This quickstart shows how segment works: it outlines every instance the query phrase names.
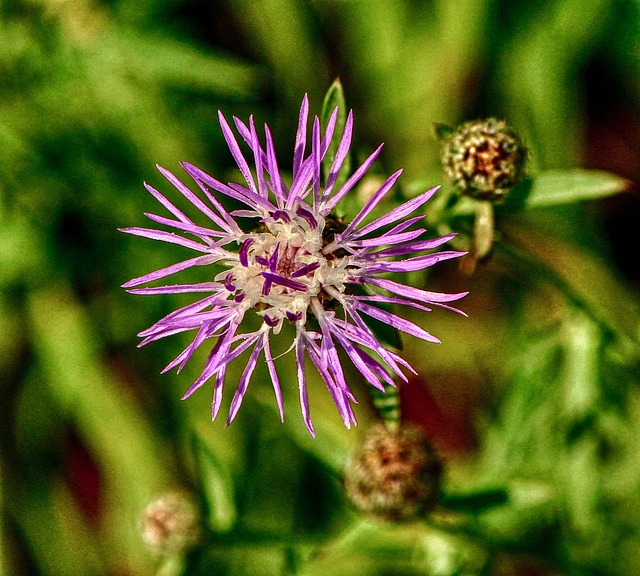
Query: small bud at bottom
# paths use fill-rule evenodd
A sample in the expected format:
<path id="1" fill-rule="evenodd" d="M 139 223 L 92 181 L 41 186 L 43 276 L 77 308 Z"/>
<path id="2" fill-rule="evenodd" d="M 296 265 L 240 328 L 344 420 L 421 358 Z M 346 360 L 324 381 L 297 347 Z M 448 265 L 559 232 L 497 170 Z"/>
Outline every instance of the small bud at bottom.
<path id="1" fill-rule="evenodd" d="M 168 492 L 147 505 L 142 514 L 140 529 L 142 537 L 146 544 L 157 552 L 163 554 L 180 554 L 189 550 L 197 543 L 201 534 L 200 515 L 198 509 L 192 499 L 186 494 L 182 492 Z"/>
<path id="2" fill-rule="evenodd" d="M 417 518 L 434 508 L 438 499 L 442 469 L 441 463 L 428 439 L 421 430 L 414 427 L 404 426 L 396 430 L 390 430 L 381 425 L 373 428 L 368 434 L 362 447 L 352 455 L 345 469 L 344 482 L 346 492 L 351 501 L 362 511 L 387 520 L 409 520 Z"/>

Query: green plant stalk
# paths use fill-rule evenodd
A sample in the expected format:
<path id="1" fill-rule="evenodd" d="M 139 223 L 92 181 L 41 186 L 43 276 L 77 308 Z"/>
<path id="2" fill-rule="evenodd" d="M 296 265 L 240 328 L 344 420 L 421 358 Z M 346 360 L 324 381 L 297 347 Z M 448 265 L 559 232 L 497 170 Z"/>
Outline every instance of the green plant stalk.
<path id="1" fill-rule="evenodd" d="M 131 396 L 126 393 L 126 384 L 118 381 L 106 368 L 88 318 L 72 292 L 65 284 L 57 284 L 46 288 L 34 289 L 28 296 L 29 320 L 34 338 L 35 353 L 51 393 L 63 415 L 73 421 L 83 441 L 92 453 L 104 475 L 108 497 L 104 501 L 113 508 L 108 512 L 114 525 L 108 536 L 116 549 L 127 550 L 130 566 L 140 565 L 144 556 L 140 551 L 141 543 L 136 532 L 136 520 L 143 506 L 152 495 L 172 482 L 172 469 L 163 458 L 160 444 L 147 418 Z M 112 560 L 117 563 L 119 559 L 116 555 Z"/>

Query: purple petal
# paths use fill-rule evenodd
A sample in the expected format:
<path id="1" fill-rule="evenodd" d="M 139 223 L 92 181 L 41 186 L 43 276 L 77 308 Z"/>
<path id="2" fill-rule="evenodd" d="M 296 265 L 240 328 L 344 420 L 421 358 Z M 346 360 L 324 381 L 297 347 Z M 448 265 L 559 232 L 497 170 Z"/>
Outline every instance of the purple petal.
<path id="1" fill-rule="evenodd" d="M 395 183 L 402 173 L 402 170 L 398 170 L 388 178 L 366 203 L 343 232 L 343 238 L 348 238 L 355 229 L 377 205 L 384 197 Z"/>
<path id="2" fill-rule="evenodd" d="M 232 155 L 250 190 L 257 195 L 258 191 L 250 169 L 239 147 L 235 137 L 229 125 L 221 111 L 218 111 L 219 122 L 225 139 Z"/>
<path id="3" fill-rule="evenodd" d="M 202 373 L 187 390 L 182 397 L 183 400 L 189 397 L 198 389 L 203 385 L 213 376 L 218 372 L 219 365 L 218 362 L 221 357 L 226 354 L 231 344 L 232 338 L 237 328 L 237 324 L 232 323 L 227 331 L 216 343 L 210 353 L 207 359 Z M 216 382 L 216 387 L 221 389 L 214 392 L 214 397 L 216 393 L 221 394 L 222 382 Z M 217 414 L 218 408 L 213 410 Z"/>
<path id="4" fill-rule="evenodd" d="M 157 223 L 175 228 L 184 232 L 203 238 L 215 238 L 230 237 L 227 231 L 216 230 L 199 226 L 192 223 L 186 223 L 181 221 L 168 218 L 151 213 L 144 212 L 144 215 L 149 219 Z"/>
<path id="5" fill-rule="evenodd" d="M 265 215 L 262 211 L 254 210 L 235 210 L 231 212 L 232 217 L 249 218 L 261 218 Z M 240 236 L 244 233 L 240 230 L 235 236 Z"/>
<path id="6" fill-rule="evenodd" d="M 253 116 L 250 116 L 250 128 L 252 147 L 254 154 L 254 160 L 257 178 L 258 178 L 258 192 L 263 198 L 267 199 L 269 193 L 264 175 L 264 171 L 263 167 L 266 156 L 260 145 L 254 123 Z"/>
<path id="7" fill-rule="evenodd" d="M 421 270 L 432 266 L 441 261 L 463 256 L 467 252 L 448 251 L 444 251 L 433 254 L 398 261 L 388 262 L 383 262 L 379 261 L 374 264 L 365 266 L 368 274 L 373 273 L 396 272 L 407 272 Z"/>
<path id="8" fill-rule="evenodd" d="M 278 325 L 281 321 L 281 319 L 276 317 L 277 318 L 272 318 L 268 315 L 266 313 L 263 317 L 264 322 L 270 327 L 274 327 Z"/>
<path id="9" fill-rule="evenodd" d="M 254 242 L 254 240 L 250 238 L 246 238 L 242 243 L 239 252 L 239 260 L 243 267 L 248 267 L 248 251 L 250 247 Z"/>
<path id="10" fill-rule="evenodd" d="M 399 256 L 401 255 L 419 252 L 432 249 L 446 243 L 456 236 L 456 234 L 450 234 L 445 236 L 431 239 L 422 240 L 415 242 L 406 244 L 403 246 L 399 246 L 388 248 L 374 252 L 370 252 L 367 256 L 369 258 L 378 258 Z"/>
<path id="11" fill-rule="evenodd" d="M 413 199 L 403 203 L 386 214 L 375 220 L 361 229 L 353 232 L 350 237 L 357 238 L 367 234 L 379 228 L 401 219 L 413 212 L 431 198 L 440 187 L 438 185 Z"/>
<path id="12" fill-rule="evenodd" d="M 232 309 L 215 309 L 208 312 L 203 312 L 177 318 L 169 319 L 166 318 L 158 322 L 151 327 L 139 333 L 140 337 L 153 337 L 157 339 L 164 336 L 167 331 L 182 331 L 189 330 L 206 326 L 210 336 L 214 334 L 216 330 L 222 328 L 232 320 L 236 315 Z"/>
<path id="13" fill-rule="evenodd" d="M 380 321 L 406 333 L 424 340 L 436 343 L 440 343 L 439 339 L 430 334 L 414 323 L 398 316 L 394 314 L 381 309 L 361 302 L 358 306 L 358 309 L 368 315 Z"/>
<path id="14" fill-rule="evenodd" d="M 351 423 L 357 423 L 349 402 L 356 401 L 345 383 L 339 386 L 335 378 L 339 375 L 335 373 L 331 364 L 328 365 L 324 357 L 321 349 L 311 340 L 306 340 L 306 348 L 309 355 L 324 381 L 341 416 L 346 427 L 350 428 Z M 345 380 L 343 374 L 341 379 Z M 338 361 L 338 366 L 341 368 Z"/>
<path id="15" fill-rule="evenodd" d="M 376 360 L 364 351 L 354 347 L 354 349 L 363 361 L 380 380 L 395 387 L 396 383 L 384 367 Z M 384 391 L 384 386 L 381 386 L 382 391 Z M 410 370 L 412 368 L 407 365 Z"/>
<path id="16" fill-rule="evenodd" d="M 205 184 L 215 190 L 256 209 L 260 207 L 268 211 L 275 210 L 276 207 L 256 193 L 239 185 L 232 184 L 228 185 L 224 184 L 218 180 L 192 164 L 185 162 L 181 165 L 197 183 Z"/>
<path id="17" fill-rule="evenodd" d="M 231 190 L 240 195 L 245 200 L 242 200 L 245 204 L 254 205 L 256 210 L 262 209 L 264 211 L 271 212 L 277 208 L 270 201 L 255 193 L 245 186 L 234 182 L 229 182 L 228 186 Z"/>
<path id="18" fill-rule="evenodd" d="M 306 135 L 309 107 L 309 103 L 307 94 L 305 94 L 302 101 L 299 115 L 298 126 L 295 143 L 293 162 L 293 177 L 295 179 L 300 169 L 304 155 L 306 142 Z"/>
<path id="19" fill-rule="evenodd" d="M 297 207 L 296 214 L 305 220 L 306 220 L 312 229 L 317 229 L 318 223 L 312 212 L 301 207 Z"/>
<path id="20" fill-rule="evenodd" d="M 421 304 L 408 300 L 400 298 L 392 297 L 381 295 L 371 295 L 365 296 L 360 295 L 356 296 L 351 297 L 358 301 L 363 301 L 380 302 L 390 304 L 396 304 L 413 307 L 421 310 L 427 312 L 431 312 L 431 309 Z"/>
<path id="21" fill-rule="evenodd" d="M 230 232 L 232 231 L 231 227 L 208 207 L 202 200 L 172 173 L 159 165 L 155 165 L 157 169 L 187 200 L 203 214 L 218 225 L 221 228 Z"/>
<path id="22" fill-rule="evenodd" d="M 368 277 L 367 282 L 375 285 L 383 289 L 398 295 L 423 302 L 428 302 L 434 304 L 438 304 L 442 302 L 450 302 L 460 299 L 468 294 L 468 292 L 456 293 L 451 294 L 426 291 L 421 289 L 410 287 L 387 279 L 372 277 Z"/>
<path id="23" fill-rule="evenodd" d="M 374 359 L 365 352 L 351 344 L 348 335 L 344 332 L 334 323 L 332 323 L 332 331 L 356 367 L 363 375 L 367 381 L 380 390 L 384 392 L 384 387 L 380 381 L 386 382 L 394 386 L 395 384 L 392 378 L 379 362 Z"/>
<path id="24" fill-rule="evenodd" d="M 193 223 L 191 219 L 190 219 L 180 210 L 162 194 L 152 186 L 145 182 L 144 185 L 149 192 L 151 194 L 171 213 L 183 222 Z"/>
<path id="25" fill-rule="evenodd" d="M 328 214 L 339 202 L 355 185 L 371 167 L 381 151 L 384 145 L 382 143 L 362 164 L 334 195 L 321 205 L 318 207 L 322 215 Z"/>
<path id="26" fill-rule="evenodd" d="M 321 155 L 320 160 L 323 160 L 329 148 L 333 135 L 337 121 L 338 111 L 338 107 L 335 107 L 330 117 L 326 127 L 325 132 L 322 138 L 321 147 Z"/>
<path id="27" fill-rule="evenodd" d="M 252 138 L 250 129 L 246 125 L 243 121 L 238 118 L 234 116 L 233 120 L 237 130 L 243 139 L 255 154 L 255 148 L 256 142 Z M 259 142 L 257 142 L 257 148 L 260 153 L 261 163 L 264 165 L 266 162 L 266 156 L 265 152 L 261 148 Z"/>
<path id="28" fill-rule="evenodd" d="M 287 190 L 280 173 L 277 162 L 273 140 L 271 133 L 267 125 L 265 123 L 265 132 L 267 152 L 267 167 L 270 177 L 272 185 L 272 189 L 276 198 L 278 207 L 282 207 L 286 199 Z"/>
<path id="29" fill-rule="evenodd" d="M 264 340 L 259 337 L 250 356 L 240 379 L 238 386 L 231 403 L 229 415 L 227 421 L 228 426 L 236 416 L 246 392 L 257 363 L 258 358 L 264 345 Z"/>
<path id="30" fill-rule="evenodd" d="M 376 352 L 387 364 L 402 380 L 407 381 L 406 377 L 389 351 L 383 347 L 363 320 L 359 316 L 353 305 L 347 305 L 346 308 L 349 314 L 356 324 L 355 326 L 347 322 L 336 319 L 334 321 L 338 326 L 342 326 L 349 335 L 352 340 Z"/>
<path id="31" fill-rule="evenodd" d="M 269 332 L 265 332 L 263 337 L 266 362 L 268 367 L 280 415 L 281 421 L 284 422 L 284 414 L 283 399 L 278 376 L 275 367 L 274 361 L 271 353 L 269 339 Z"/>
<path id="32" fill-rule="evenodd" d="M 215 262 L 221 258 L 217 255 L 207 255 L 205 256 L 198 256 L 172 265 L 133 279 L 122 285 L 122 288 L 129 288 L 157 280 L 194 266 L 207 265 Z"/>
<path id="33" fill-rule="evenodd" d="M 149 295 L 150 294 L 173 294 L 180 293 L 203 292 L 210 292 L 218 289 L 220 285 L 215 282 L 202 282 L 204 283 L 171 285 L 155 287 L 136 288 L 127 290 L 129 292 L 133 294 Z"/>
<path id="34" fill-rule="evenodd" d="M 389 234 L 394 234 L 399 233 L 405 230 L 410 227 L 414 224 L 424 219 L 424 215 L 419 215 L 405 220 L 397 224 L 386 233 Z"/>
<path id="35" fill-rule="evenodd" d="M 181 166 L 194 180 L 207 199 L 218 212 L 222 216 L 223 222 L 221 223 L 216 215 L 211 212 L 205 204 L 201 202 L 199 198 L 193 193 L 187 198 L 200 210 L 206 210 L 209 217 L 217 223 L 222 228 L 228 230 L 230 234 L 238 234 L 242 233 L 237 224 L 215 196 L 211 194 L 209 190 L 205 184 L 199 180 L 194 178 L 186 167 L 196 168 L 188 163 L 182 162 Z M 191 191 L 187 188 L 183 194 Z M 209 214 L 213 214 L 214 218 Z M 205 172 L 199 171 L 203 174 Z M 223 187 L 222 183 L 219 184 Z"/>
<path id="36" fill-rule="evenodd" d="M 271 272 L 275 272 L 277 268 L 277 265 L 279 257 L 279 249 L 280 243 L 278 243 L 274 249 L 267 263 Z"/>
<path id="37" fill-rule="evenodd" d="M 298 322 L 302 317 L 302 313 L 299 311 L 295 313 L 295 314 L 288 311 L 287 310 L 286 315 L 286 316 L 289 321 L 293 323 Z"/>
<path id="38" fill-rule="evenodd" d="M 318 262 L 314 262 L 303 266 L 291 274 L 291 278 L 304 276 L 318 269 L 322 265 Z"/>
<path id="39" fill-rule="evenodd" d="M 304 351 L 305 349 L 300 327 L 298 327 L 298 332 L 295 343 L 295 352 L 297 368 L 300 404 L 303 417 L 305 424 L 311 435 L 315 438 L 316 434 L 310 417 L 306 379 L 304 364 Z"/>
<path id="40" fill-rule="evenodd" d="M 227 299 L 226 295 L 220 296 L 225 293 L 223 285 L 219 285 L 219 288 L 213 294 L 203 297 L 199 300 L 191 303 L 171 312 L 164 317 L 167 319 L 176 319 L 188 317 L 198 313 L 201 313 L 209 307 L 212 311 L 221 311 L 229 302 Z"/>
<path id="41" fill-rule="evenodd" d="M 270 279 L 266 278 L 263 284 L 261 291 L 262 296 L 268 296 L 270 293 L 272 286 L 273 282 Z"/>
<path id="42" fill-rule="evenodd" d="M 178 365 L 178 373 L 182 370 L 195 351 L 203 341 L 207 339 L 209 332 L 209 325 L 201 325 L 193 341 L 171 362 L 162 370 L 162 374 L 170 370 L 174 367 Z"/>
<path id="43" fill-rule="evenodd" d="M 277 210 L 273 212 L 272 217 L 275 220 L 281 220 L 287 223 L 291 223 L 291 219 L 289 215 L 286 211 L 282 210 Z"/>
<path id="44" fill-rule="evenodd" d="M 198 328 L 205 328 L 207 337 L 216 337 L 216 331 L 222 333 L 227 325 L 238 316 L 234 309 L 217 318 L 213 316 L 213 312 L 206 314 L 200 314 L 174 322 L 158 322 L 150 328 L 140 333 L 139 336 L 147 336 L 139 346 L 145 345 L 150 342 L 164 338 L 171 335 Z M 178 362 L 174 362 L 167 366 L 163 371 L 164 372 L 171 369 Z"/>
<path id="45" fill-rule="evenodd" d="M 356 349 L 333 321 L 334 313 L 330 318 L 327 313 L 327 319 L 323 321 L 326 325 L 327 331 L 334 335 L 354 364 L 360 371 L 366 380 L 378 388 L 385 390 L 374 373 L 368 367 L 359 354 L 360 351 Z M 385 372 L 386 380 L 390 380 L 390 378 Z"/>
<path id="46" fill-rule="evenodd" d="M 313 307 L 314 314 L 319 322 L 322 334 L 322 340 L 320 358 L 322 364 L 329 367 L 329 371 L 333 376 L 335 383 L 344 390 L 348 389 L 347 385 L 337 351 L 332 339 L 325 313 L 317 301 Z"/>
<path id="47" fill-rule="evenodd" d="M 181 318 L 187 316 L 191 316 L 210 306 L 218 307 L 226 305 L 228 302 L 225 297 L 221 298 L 219 295 L 222 290 L 222 285 L 219 291 L 190 304 L 184 306 L 179 309 L 168 314 L 164 319 L 160 321 Z"/>
<path id="48" fill-rule="evenodd" d="M 237 337 L 244 339 L 244 342 L 238 345 L 234 349 L 229 351 L 226 355 L 218 360 L 218 365 L 216 369 L 217 370 L 227 365 L 240 355 L 255 342 L 260 336 L 260 330 L 255 332 L 246 334 L 242 334 Z"/>
<path id="49" fill-rule="evenodd" d="M 144 228 L 133 227 L 131 228 L 121 228 L 119 231 L 130 234 L 147 238 L 166 242 L 179 245 L 201 252 L 205 253 L 209 251 L 209 247 L 188 239 L 182 237 L 176 234 L 168 232 Z"/>
<path id="50" fill-rule="evenodd" d="M 191 330 L 205 326 L 207 331 L 207 337 L 210 338 L 219 336 L 224 332 L 227 325 L 239 315 L 234 309 L 231 309 L 233 313 L 226 316 L 222 316 L 218 318 L 213 317 L 213 313 L 205 314 L 198 314 L 197 316 L 172 323 L 159 323 L 140 333 L 139 336 L 147 336 L 139 346 L 145 345 L 150 342 L 164 338 L 170 335 L 179 333 Z M 172 367 L 172 364 L 166 369 L 163 372 Z"/>
<path id="51" fill-rule="evenodd" d="M 349 340 L 336 329 L 334 333 L 337 339 L 355 366 L 368 382 L 380 390 L 384 392 L 384 387 L 378 378 L 361 357 L 364 353 L 351 344 Z M 387 374 L 386 381 L 388 382 L 392 382 L 392 380 Z"/>
<path id="52" fill-rule="evenodd" d="M 320 197 L 320 174 L 322 159 L 320 137 L 320 122 L 318 117 L 315 117 L 313 125 L 312 140 L 313 172 L 313 205 L 317 207 Z"/>
<path id="53" fill-rule="evenodd" d="M 216 375 L 213 394 L 212 401 L 212 421 L 215 420 L 222 404 L 222 400 L 226 370 L 226 366 L 219 371 Z"/>
<path id="54" fill-rule="evenodd" d="M 262 276 L 270 282 L 274 284 L 278 284 L 292 289 L 305 292 L 308 290 L 308 286 L 306 284 L 296 281 L 268 272 L 262 272 Z"/>
<path id="55" fill-rule="evenodd" d="M 358 240 L 344 239 L 343 235 L 338 242 L 339 245 L 344 245 L 353 248 L 367 248 L 407 242 L 416 238 L 423 234 L 426 230 L 422 228 L 391 235 L 387 234 L 368 239 Z"/>

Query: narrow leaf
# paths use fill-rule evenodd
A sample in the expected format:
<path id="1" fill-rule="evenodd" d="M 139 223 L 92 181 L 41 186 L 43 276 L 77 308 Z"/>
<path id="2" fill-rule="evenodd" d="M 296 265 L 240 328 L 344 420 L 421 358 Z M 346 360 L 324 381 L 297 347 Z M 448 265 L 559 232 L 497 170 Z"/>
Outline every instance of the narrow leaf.
<path id="1" fill-rule="evenodd" d="M 575 169 L 566 171 L 545 171 L 538 175 L 533 181 L 531 189 L 526 201 L 527 208 L 565 204 L 581 201 L 595 200 L 628 190 L 630 185 L 628 180 L 609 172 L 594 170 Z"/>
<path id="2" fill-rule="evenodd" d="M 571 169 L 569 170 L 552 170 L 544 171 L 532 178 L 521 182 L 511 190 L 503 203 L 495 205 L 496 212 L 517 212 L 529 209 L 568 204 L 576 202 L 596 200 L 630 190 L 630 182 L 622 177 L 605 171 L 581 169 Z M 466 197 L 461 199 L 454 207 L 454 215 L 459 216 L 471 216 L 474 211 L 474 201 Z"/>
<path id="3" fill-rule="evenodd" d="M 225 532 L 232 528 L 236 520 L 237 512 L 234 496 L 233 483 L 228 471 L 222 464 L 212 450 L 195 434 L 193 440 L 193 451 L 197 466 L 200 488 L 206 502 L 209 524 L 212 529 L 217 532 Z"/>

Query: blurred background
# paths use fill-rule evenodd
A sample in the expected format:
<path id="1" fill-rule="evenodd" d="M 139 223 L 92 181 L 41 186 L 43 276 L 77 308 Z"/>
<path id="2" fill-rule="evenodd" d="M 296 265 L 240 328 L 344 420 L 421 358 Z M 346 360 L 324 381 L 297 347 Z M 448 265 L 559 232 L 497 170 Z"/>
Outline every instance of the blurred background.
<path id="1" fill-rule="evenodd" d="M 12 576 L 196 574 L 273 575 L 634 575 L 640 564 L 639 232 L 640 126 L 640 3 L 633 0 L 227 0 L 0 0 L 0 575 Z M 271 125 L 281 166 L 289 166 L 300 101 L 309 93 L 312 113 L 319 114 L 325 92 L 338 76 L 355 117 L 355 158 L 386 142 L 372 178 L 405 168 L 398 195 L 407 197 L 444 181 L 433 123 L 455 124 L 480 117 L 504 117 L 526 142 L 530 177 L 579 167 L 606 170 L 629 181 L 586 202 L 580 194 L 515 211 L 497 211 L 495 253 L 469 277 L 452 261 L 417 279 L 432 289 L 471 292 L 461 303 L 469 319 L 442 310 L 418 317 L 418 322 L 443 340 L 440 346 L 404 339 L 404 354 L 421 376 L 401 389 L 402 414 L 425 430 L 445 462 L 443 510 L 422 521 L 396 524 L 364 518 L 346 501 L 340 480 L 343 465 L 377 417 L 364 382 L 352 373 L 359 426 L 347 432 L 321 382 L 311 374 L 311 405 L 318 438 L 308 436 L 299 413 L 295 381 L 285 382 L 286 423 L 280 424 L 268 379 L 255 377 L 238 419 L 228 428 L 210 421 L 210 389 L 179 401 L 201 368 L 202 354 L 180 374 L 159 372 L 189 341 L 179 336 L 138 349 L 136 334 L 189 299 L 166 296 L 139 298 L 119 288 L 125 281 L 183 258 L 180 248 L 118 234 L 117 227 L 144 225 L 143 212 L 157 208 L 142 181 L 171 193 L 154 164 L 179 172 L 185 159 L 224 180 L 238 180 L 217 122 L 217 110 Z M 208 534 L 189 555 L 177 557 L 155 553 L 140 538 L 140 515 L 147 502 L 173 489 L 187 492 L 201 505 Z M 471 217 L 463 215 L 443 223 L 469 238 Z"/>

